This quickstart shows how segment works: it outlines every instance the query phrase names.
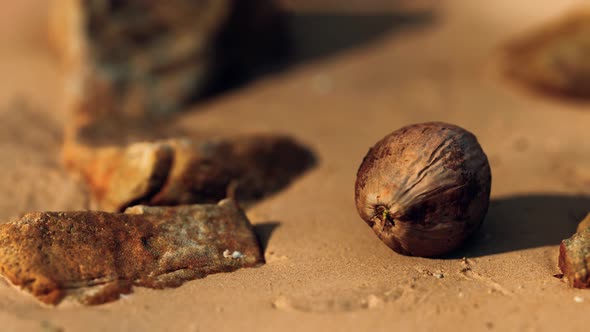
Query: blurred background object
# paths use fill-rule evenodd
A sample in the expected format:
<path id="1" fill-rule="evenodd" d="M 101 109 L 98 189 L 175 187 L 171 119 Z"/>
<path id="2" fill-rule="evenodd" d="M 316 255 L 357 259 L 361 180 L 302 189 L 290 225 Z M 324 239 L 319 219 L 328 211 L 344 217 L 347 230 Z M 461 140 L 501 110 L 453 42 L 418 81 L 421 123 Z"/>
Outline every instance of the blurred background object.
<path id="1" fill-rule="evenodd" d="M 84 119 L 78 122 L 93 122 L 86 117 L 99 118 L 102 113 L 137 115 L 145 114 L 162 115 L 188 106 L 239 86 L 265 74 L 276 72 L 300 63 L 334 54 L 369 42 L 393 29 L 430 20 L 438 2 L 433 0 L 309 1 L 267 0 L 239 1 L 234 0 L 202 1 L 175 0 L 171 2 L 124 0 L 59 0 L 42 1 L 24 0 L 17 2 L 0 0 L 4 4 L 0 16 L 0 52 L 9 61 L 23 61 L 17 49 L 36 49 L 36 57 L 44 59 L 44 67 L 36 70 L 35 74 L 55 75 L 58 68 L 48 62 L 50 50 L 59 57 L 61 76 L 65 76 L 66 98 L 58 107 L 59 111 L 82 113 Z M 30 79 L 21 73 L 17 79 L 23 81 L 21 90 L 32 89 Z M 100 107 L 92 100 L 101 99 Z M 38 59 L 34 64 L 40 66 Z"/>
<path id="2" fill-rule="evenodd" d="M 273 54 L 285 31 L 281 27 L 280 12 L 271 1 L 259 0 L 246 2 L 225 0 L 215 1 L 205 1 L 177 0 L 164 2 L 131 0 L 62 0 L 53 2 L 50 14 L 50 38 L 61 61 L 65 75 L 64 90 L 64 107 L 67 113 L 73 115 L 75 131 L 108 119 L 115 122 L 121 119 L 135 120 L 161 116 L 180 110 L 196 98 L 209 92 L 217 76 L 230 70 L 238 72 L 253 65 L 262 59 L 264 54 Z"/>
<path id="3" fill-rule="evenodd" d="M 445 2 L 438 0 L 277 0 L 285 8 L 292 11 L 302 12 L 319 11 L 325 11 L 327 10 L 339 12 L 345 12 L 353 14 L 357 14 L 361 13 L 368 14 L 382 12 L 410 13 L 419 11 L 430 10 L 441 2 Z"/>
<path id="4" fill-rule="evenodd" d="M 359 5 L 352 1 L 338 11 L 322 11 L 321 3 L 312 11 L 302 3 L 304 9 L 292 6 L 284 10 L 279 2 L 271 0 L 239 1 L 234 0 L 202 1 L 176 0 L 164 3 L 135 0 L 54 0 L 50 8 L 49 33 L 50 41 L 60 60 L 64 76 L 62 109 L 73 118 L 66 131 L 66 140 L 85 144 L 106 145 L 152 138 L 157 130 L 151 130 L 152 121 L 185 109 L 190 105 L 241 85 L 259 76 L 278 71 L 301 62 L 327 56 L 370 41 L 396 27 L 428 21 L 433 17 L 422 1 L 420 6 L 411 6 L 405 1 L 396 2 L 398 10 L 372 12 L 366 9 L 359 14 L 350 11 Z"/>
<path id="5" fill-rule="evenodd" d="M 511 42 L 506 49 L 505 70 L 508 76 L 539 92 L 550 95 L 581 100 L 590 98 L 590 7 L 580 7 L 552 21 L 534 29 L 527 34 Z"/>

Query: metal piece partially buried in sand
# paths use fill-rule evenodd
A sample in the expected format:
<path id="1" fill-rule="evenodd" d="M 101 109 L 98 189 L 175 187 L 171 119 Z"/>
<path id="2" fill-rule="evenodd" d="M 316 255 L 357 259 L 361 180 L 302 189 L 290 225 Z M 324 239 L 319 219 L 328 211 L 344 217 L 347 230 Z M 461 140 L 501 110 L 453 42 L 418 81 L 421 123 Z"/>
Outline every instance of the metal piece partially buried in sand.
<path id="1" fill-rule="evenodd" d="M 204 277 L 209 274 L 232 271 L 240 268 L 256 266 L 265 262 L 256 237 L 246 216 L 233 200 L 228 199 L 216 204 L 194 205 L 171 207 L 158 207 L 136 206 L 128 208 L 124 213 L 111 213 L 91 211 L 30 213 L 19 219 L 0 225 L 0 273 L 11 283 L 36 297 L 40 302 L 56 305 L 66 296 L 84 304 L 100 304 L 118 299 L 121 294 L 130 293 L 133 285 L 153 288 L 176 287 L 186 281 Z M 241 254 L 227 258 L 224 253 L 227 249 Z"/>

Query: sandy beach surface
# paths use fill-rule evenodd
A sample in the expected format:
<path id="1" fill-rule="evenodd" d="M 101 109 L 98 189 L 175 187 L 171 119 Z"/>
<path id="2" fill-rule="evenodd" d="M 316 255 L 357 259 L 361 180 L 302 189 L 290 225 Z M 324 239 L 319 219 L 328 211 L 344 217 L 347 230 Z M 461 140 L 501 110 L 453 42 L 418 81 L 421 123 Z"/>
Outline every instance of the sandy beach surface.
<path id="1" fill-rule="evenodd" d="M 322 28 L 317 37 L 340 42 L 330 51 L 315 52 L 301 46 L 303 61 L 200 104 L 177 117 L 178 126 L 194 135 L 275 132 L 289 134 L 313 148 L 320 163 L 284 190 L 248 208 L 247 213 L 263 243 L 267 265 L 209 276 L 172 289 L 156 290 L 136 287 L 133 293 L 109 304 L 91 307 L 65 302 L 54 308 L 41 305 L 32 298 L 0 280 L 0 331 L 319 331 L 482 331 L 587 331 L 590 324 L 590 290 L 569 289 L 557 275 L 558 242 L 574 233 L 577 224 L 590 209 L 590 104 L 535 95 L 500 78 L 497 59 L 499 48 L 512 38 L 575 7 L 585 1 L 497 1 L 441 0 L 432 14 L 403 17 L 388 6 L 372 0 L 372 11 L 357 15 L 331 10 L 327 0 L 325 7 L 308 5 L 298 14 L 309 30 Z M 407 124 L 435 120 L 457 124 L 476 134 L 490 161 L 493 175 L 491 205 L 482 229 L 464 248 L 444 258 L 432 259 L 400 256 L 384 245 L 357 215 L 354 202 L 354 184 L 357 168 L 369 147 L 389 132 Z M 44 6 L 3 1 L 8 10 L 0 14 L 0 202 L 0 223 L 32 211 L 85 209 L 89 205 L 85 189 L 62 169 L 60 162 L 61 130 L 67 117 L 59 108 L 59 69 L 41 35 Z M 378 24 L 358 33 L 355 43 L 341 36 L 349 30 L 328 24 L 342 22 L 349 28 L 354 21 Z M 322 41 L 302 40 L 301 45 L 311 45 Z"/>

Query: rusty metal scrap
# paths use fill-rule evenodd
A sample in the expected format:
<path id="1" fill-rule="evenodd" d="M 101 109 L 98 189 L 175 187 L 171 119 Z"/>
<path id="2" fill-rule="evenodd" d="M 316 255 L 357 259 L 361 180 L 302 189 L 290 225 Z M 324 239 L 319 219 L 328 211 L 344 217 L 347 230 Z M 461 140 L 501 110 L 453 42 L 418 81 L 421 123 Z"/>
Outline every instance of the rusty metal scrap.
<path id="1" fill-rule="evenodd" d="M 215 273 L 232 271 L 244 267 L 253 267 L 264 262 L 258 242 L 250 224 L 244 213 L 232 199 L 215 204 L 163 207 L 134 206 L 121 213 L 112 213 L 91 211 L 30 213 L 19 219 L 0 226 L 0 273 L 13 284 L 28 292 L 45 304 L 57 304 L 66 296 L 85 304 L 98 304 L 118 299 L 121 294 L 129 293 L 134 285 L 153 288 L 176 287 L 187 281 Z M 228 251 L 240 254 L 227 255 Z"/>

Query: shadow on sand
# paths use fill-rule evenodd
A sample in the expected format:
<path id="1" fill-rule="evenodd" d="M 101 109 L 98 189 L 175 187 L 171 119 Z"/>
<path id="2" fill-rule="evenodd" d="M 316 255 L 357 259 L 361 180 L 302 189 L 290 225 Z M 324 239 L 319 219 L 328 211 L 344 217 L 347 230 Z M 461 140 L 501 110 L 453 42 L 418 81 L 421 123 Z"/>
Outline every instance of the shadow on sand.
<path id="1" fill-rule="evenodd" d="M 531 194 L 492 199 L 487 216 L 479 232 L 470 239 L 463 248 L 445 258 L 477 257 L 545 246 L 558 245 L 563 239 L 568 238 L 576 231 L 577 224 L 590 212 L 590 196 L 573 196 L 550 194 Z"/>
<path id="2" fill-rule="evenodd" d="M 221 53 L 248 54 L 239 50 L 245 48 L 258 48 L 255 56 L 244 58 L 234 58 L 215 70 L 217 72 L 207 90 L 192 101 L 198 103 L 244 85 L 268 74 L 284 71 L 302 63 L 335 55 L 365 45 L 391 33 L 405 31 L 431 24 L 435 21 L 436 15 L 431 11 L 423 11 L 414 13 L 406 13 L 350 14 L 323 12 L 313 13 L 293 13 L 285 14 L 282 24 L 277 28 L 283 32 L 269 31 L 264 31 L 250 41 L 246 40 L 225 40 L 219 47 Z M 238 32 L 229 35 L 241 36 Z"/>
<path id="3" fill-rule="evenodd" d="M 263 253 L 265 253 L 271 236 L 274 231 L 280 226 L 280 222 L 273 221 L 271 222 L 265 222 L 253 225 L 253 230 L 257 237 Z"/>

